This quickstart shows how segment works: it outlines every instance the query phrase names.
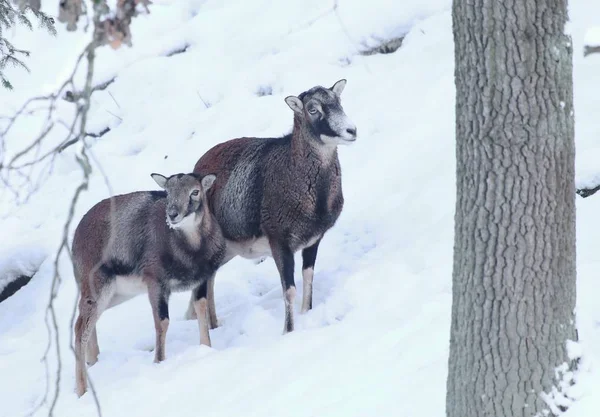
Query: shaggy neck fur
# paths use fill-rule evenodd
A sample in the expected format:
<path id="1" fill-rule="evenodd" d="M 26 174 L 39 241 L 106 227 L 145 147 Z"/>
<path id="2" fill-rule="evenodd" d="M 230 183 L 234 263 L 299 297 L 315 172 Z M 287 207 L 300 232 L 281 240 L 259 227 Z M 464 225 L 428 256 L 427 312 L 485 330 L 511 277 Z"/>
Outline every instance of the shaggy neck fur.
<path id="1" fill-rule="evenodd" d="M 292 153 L 292 161 L 295 166 L 304 164 L 307 158 L 317 158 L 324 164 L 328 164 L 337 159 L 337 146 L 326 144 L 316 135 L 312 131 L 305 120 L 295 114 L 291 143 Z"/>
<path id="2" fill-rule="evenodd" d="M 175 225 L 170 226 L 173 230 L 180 232 L 187 240 L 192 247 L 196 249 L 200 248 L 203 238 L 208 236 L 211 234 L 212 228 L 211 216 L 204 213 L 205 209 L 207 214 L 209 209 L 206 205 L 203 210 L 194 212 L 184 218 L 182 221 Z"/>

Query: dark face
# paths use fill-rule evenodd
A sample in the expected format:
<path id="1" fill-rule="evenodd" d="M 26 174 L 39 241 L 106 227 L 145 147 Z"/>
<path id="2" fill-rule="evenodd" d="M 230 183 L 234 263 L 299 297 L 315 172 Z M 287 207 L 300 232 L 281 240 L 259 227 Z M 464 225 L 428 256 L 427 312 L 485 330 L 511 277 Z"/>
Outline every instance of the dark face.
<path id="1" fill-rule="evenodd" d="M 215 177 L 214 175 L 207 175 L 201 179 L 194 175 L 186 174 L 179 174 L 173 175 L 167 178 L 159 174 L 151 174 L 157 184 L 166 190 L 167 194 L 167 200 L 166 211 L 167 223 L 172 227 L 176 227 L 187 218 L 194 218 L 193 213 L 202 214 L 204 210 L 205 193 L 213 184 Z"/>
<path id="2" fill-rule="evenodd" d="M 356 126 L 350 121 L 344 112 L 340 99 L 340 95 L 346 83 L 345 80 L 340 80 L 332 88 L 326 88 L 318 86 L 311 89 L 301 94 L 297 97 L 291 96 L 285 99 L 294 112 L 304 118 L 307 122 L 312 132 L 325 144 L 336 145 L 343 143 L 350 143 L 356 140 L 357 134 Z"/>

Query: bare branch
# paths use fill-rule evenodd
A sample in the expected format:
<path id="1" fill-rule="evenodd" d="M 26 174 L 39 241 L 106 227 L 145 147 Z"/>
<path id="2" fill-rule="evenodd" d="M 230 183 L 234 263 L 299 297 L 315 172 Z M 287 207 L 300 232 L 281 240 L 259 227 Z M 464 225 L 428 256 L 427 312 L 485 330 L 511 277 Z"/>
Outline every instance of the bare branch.
<path id="1" fill-rule="evenodd" d="M 587 188 L 577 189 L 576 192 L 579 195 L 583 198 L 586 198 L 594 194 L 598 191 L 600 190 L 600 185 L 597 186 L 593 188 Z"/>
<path id="2" fill-rule="evenodd" d="M 584 57 L 588 56 L 588 55 L 596 53 L 600 53 L 600 46 L 593 46 L 585 45 L 584 48 L 584 54 L 583 52 Z"/>
<path id="3" fill-rule="evenodd" d="M 0 117 L 0 138 L 15 137 L 16 126 L 28 117 L 41 117 L 40 133 L 22 146 L 20 141 L 13 141 L 21 147 L 11 151 L 10 155 L 6 153 L 6 148 L 10 147 L 10 139 L 0 141 L 0 183 L 4 184 L 6 189 L 13 193 L 18 203 L 24 187 L 28 193 L 26 199 L 37 190 L 52 172 L 57 156 L 67 148 L 77 144 L 82 144 L 75 156 L 84 176 L 71 199 L 60 242 L 54 258 L 54 272 L 45 317 L 48 336 L 48 341 L 42 360 L 46 371 L 47 383 L 45 393 L 30 415 L 35 414 L 43 405 L 48 405 L 48 416 L 53 417 L 61 391 L 62 349 L 60 342 L 58 319 L 54 303 L 62 282 L 59 267 L 61 258 L 65 253 L 71 258 L 68 240 L 76 206 L 82 193 L 88 189 L 92 168 L 90 156 L 104 177 L 108 181 L 104 172 L 89 149 L 86 137 L 100 137 L 111 130 L 107 127 L 98 133 L 85 132 L 93 91 L 104 89 L 113 82 L 114 78 L 96 86 L 92 87 L 96 49 L 107 44 L 114 48 L 119 47 L 122 43 L 131 44 L 130 22 L 137 15 L 136 6 L 141 3 L 147 10 L 148 0 L 117 0 L 117 7 L 113 16 L 107 17 L 110 11 L 104 0 L 93 2 L 93 22 L 94 30 L 91 41 L 76 59 L 72 73 L 65 80 L 52 94 L 30 98 L 10 117 Z M 60 5 L 63 15 L 59 20 L 68 22 L 70 29 L 85 12 L 85 3 L 80 0 L 63 0 Z M 63 101 L 74 104 L 74 117 L 69 123 L 58 119 L 57 110 L 60 106 L 70 106 Z M 76 90 L 75 78 L 85 57 L 87 67 L 84 85 L 80 92 Z M 102 416 L 102 410 L 93 384 L 88 375 L 89 386 L 94 399 L 98 416 Z M 53 379 L 50 373 L 50 353 L 55 351 L 57 363 L 57 373 Z M 27 53 L 17 49 L 0 37 L 0 49 L 18 53 Z M 75 355 L 72 331 L 76 309 L 74 305 L 71 321 L 71 349 Z M 0 69 L 13 61 L 0 57 Z M 65 136 L 57 136 L 56 127 L 66 129 Z M 114 96 L 109 92 L 116 105 L 120 107 Z M 17 181 L 21 187 L 15 187 L 12 181 Z M 0 72 L 0 81 L 4 80 Z M 34 168 L 37 173 L 34 178 Z"/>
<path id="4" fill-rule="evenodd" d="M 74 102 L 78 100 L 81 96 L 81 92 L 66 91 L 66 92 L 63 97 L 64 100 L 68 102 Z M 97 85 L 92 88 L 92 92 L 105 90 L 106 88 L 114 82 L 116 78 L 114 77 L 104 82 Z"/>

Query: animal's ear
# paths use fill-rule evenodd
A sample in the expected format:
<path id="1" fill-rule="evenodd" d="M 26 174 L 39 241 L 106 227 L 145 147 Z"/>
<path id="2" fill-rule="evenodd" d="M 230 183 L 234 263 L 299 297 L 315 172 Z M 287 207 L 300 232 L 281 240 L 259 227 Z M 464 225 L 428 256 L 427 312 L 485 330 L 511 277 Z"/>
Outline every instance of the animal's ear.
<path id="1" fill-rule="evenodd" d="M 294 96 L 289 96 L 285 98 L 285 101 L 292 110 L 296 113 L 302 114 L 303 107 L 303 103 L 302 102 L 298 97 Z"/>
<path id="2" fill-rule="evenodd" d="M 156 173 L 152 173 L 151 176 L 160 187 L 164 189 L 168 178 L 160 174 Z"/>
<path id="3" fill-rule="evenodd" d="M 331 90 L 339 97 L 343 91 L 346 85 L 347 81 L 346 79 L 342 79 L 338 81 L 329 89 Z"/>
<path id="4" fill-rule="evenodd" d="M 205 193 L 208 189 L 210 189 L 216 179 L 216 176 L 212 174 L 210 174 L 205 176 L 204 176 L 201 181 L 202 186 Z"/>

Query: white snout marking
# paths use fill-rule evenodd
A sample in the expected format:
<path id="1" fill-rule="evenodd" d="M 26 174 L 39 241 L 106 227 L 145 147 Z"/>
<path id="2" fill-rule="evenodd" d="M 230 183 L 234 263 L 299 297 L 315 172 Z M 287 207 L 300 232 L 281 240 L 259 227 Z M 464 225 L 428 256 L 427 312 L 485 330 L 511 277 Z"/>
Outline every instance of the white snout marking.
<path id="1" fill-rule="evenodd" d="M 349 131 L 356 132 L 356 128 L 355 124 L 351 122 L 345 114 L 341 113 L 340 115 L 335 115 L 329 118 L 329 124 L 331 128 L 338 136 L 334 137 L 321 134 L 320 136 L 322 141 L 328 144 L 347 144 L 351 143 L 355 141 L 357 136 L 356 133 L 350 133 Z"/>
<path id="2" fill-rule="evenodd" d="M 321 134 L 320 137 L 323 142 L 327 144 L 337 145 L 344 144 L 342 145 L 347 145 L 351 144 L 356 141 L 356 136 L 351 139 L 346 139 L 345 137 L 341 136 L 333 137 Z"/>

